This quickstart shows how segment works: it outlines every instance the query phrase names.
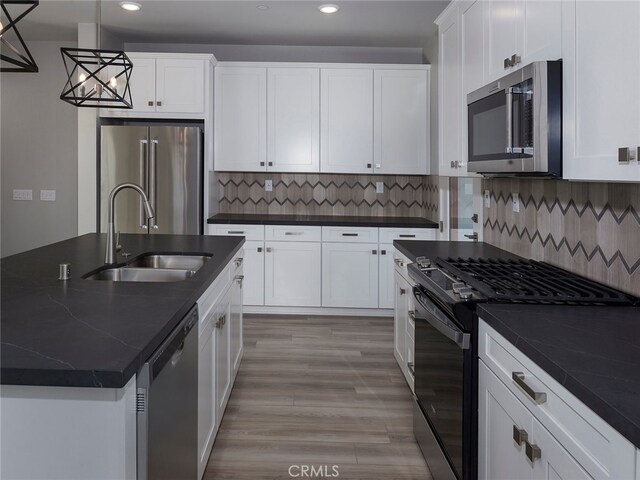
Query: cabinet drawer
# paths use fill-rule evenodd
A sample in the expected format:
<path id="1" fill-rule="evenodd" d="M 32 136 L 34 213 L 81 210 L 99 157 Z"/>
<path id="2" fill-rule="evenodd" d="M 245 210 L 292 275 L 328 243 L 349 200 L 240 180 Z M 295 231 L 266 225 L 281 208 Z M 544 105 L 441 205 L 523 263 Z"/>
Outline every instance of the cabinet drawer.
<path id="1" fill-rule="evenodd" d="M 317 226 L 273 225 L 267 225 L 265 228 L 265 236 L 267 241 L 284 241 L 307 242 L 321 242 L 321 227 Z"/>
<path id="2" fill-rule="evenodd" d="M 436 240 L 437 229 L 431 229 L 423 228 L 419 229 L 399 228 L 379 228 L 379 239 L 380 243 L 393 243 L 394 240 Z"/>
<path id="3" fill-rule="evenodd" d="M 255 240 L 259 241 L 264 240 L 264 226 L 262 225 L 225 224 L 215 224 L 209 225 L 208 232 L 209 235 L 236 236 L 245 236 L 247 241 Z"/>
<path id="4" fill-rule="evenodd" d="M 358 243 L 378 243 L 378 228 L 356 227 L 322 227 L 322 238 L 324 242 Z"/>
<path id="5" fill-rule="evenodd" d="M 514 346 L 480 319 L 478 347 L 480 358 L 515 395 L 540 422 L 580 464 L 593 478 L 632 478 L 635 467 L 634 448 L 632 444 Z M 514 373 L 520 373 L 521 382 L 514 381 Z M 534 391 L 545 396 L 534 400 Z"/>

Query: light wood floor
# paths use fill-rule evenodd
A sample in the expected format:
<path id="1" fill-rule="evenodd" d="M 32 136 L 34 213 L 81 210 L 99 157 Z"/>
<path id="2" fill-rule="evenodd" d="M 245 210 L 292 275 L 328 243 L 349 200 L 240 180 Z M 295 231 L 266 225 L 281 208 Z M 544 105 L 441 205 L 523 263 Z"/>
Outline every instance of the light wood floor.
<path id="1" fill-rule="evenodd" d="M 411 393 L 393 356 L 393 323 L 391 319 L 324 317 L 269 317 L 245 316 L 244 355 L 237 379 L 204 476 L 205 480 L 239 479 L 246 480 L 291 479 L 288 470 L 291 465 L 328 466 L 329 476 L 311 478 L 331 478 L 333 464 L 338 466 L 338 479 L 361 480 L 430 480 L 431 476 L 412 433 L 412 406 Z M 294 467 L 293 474 L 301 472 Z"/>

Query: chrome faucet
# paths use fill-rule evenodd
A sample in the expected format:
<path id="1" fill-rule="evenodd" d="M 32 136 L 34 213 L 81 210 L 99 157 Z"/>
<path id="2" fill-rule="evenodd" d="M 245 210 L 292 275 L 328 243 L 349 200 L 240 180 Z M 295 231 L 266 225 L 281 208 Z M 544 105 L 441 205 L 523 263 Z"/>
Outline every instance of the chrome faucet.
<path id="1" fill-rule="evenodd" d="M 115 264 L 117 255 L 119 234 L 116 237 L 115 220 L 115 199 L 117 194 L 122 190 L 129 188 L 134 190 L 142 197 L 145 213 L 148 220 L 155 216 L 155 213 L 144 190 L 139 185 L 132 183 L 122 183 L 113 188 L 109 196 L 108 213 L 107 240 L 105 259 L 105 264 Z"/>

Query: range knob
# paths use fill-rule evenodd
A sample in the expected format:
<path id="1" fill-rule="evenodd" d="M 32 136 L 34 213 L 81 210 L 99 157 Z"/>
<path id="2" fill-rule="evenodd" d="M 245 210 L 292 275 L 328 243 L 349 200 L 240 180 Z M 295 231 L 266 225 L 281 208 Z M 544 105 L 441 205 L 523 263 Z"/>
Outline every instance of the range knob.
<path id="1" fill-rule="evenodd" d="M 472 297 L 472 289 L 467 287 L 463 288 L 462 288 L 457 292 L 461 299 L 464 300 L 470 300 Z"/>

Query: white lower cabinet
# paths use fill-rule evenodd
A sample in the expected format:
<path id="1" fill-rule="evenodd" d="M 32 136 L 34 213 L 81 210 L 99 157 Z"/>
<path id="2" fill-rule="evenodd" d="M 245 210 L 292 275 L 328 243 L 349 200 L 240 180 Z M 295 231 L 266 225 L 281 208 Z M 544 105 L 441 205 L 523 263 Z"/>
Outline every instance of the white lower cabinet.
<path id="1" fill-rule="evenodd" d="M 380 244 L 380 254 L 378 258 L 379 283 L 378 284 L 378 308 L 394 308 L 394 262 L 393 255 L 394 249 L 393 244 Z"/>
<path id="2" fill-rule="evenodd" d="M 569 479 L 574 480 L 590 479 L 607 480 L 633 478 L 636 473 L 636 449 L 631 443 L 516 348 L 480 319 L 479 323 L 478 446 L 478 476 L 480 480 L 518 479 L 547 480 Z"/>
<path id="3" fill-rule="evenodd" d="M 244 305 L 264 305 L 264 282 L 265 264 L 264 241 L 246 241 L 244 247 L 243 276 L 244 274 L 243 287 L 243 291 Z"/>
<path id="4" fill-rule="evenodd" d="M 243 300 L 242 275 L 244 262 L 239 260 L 246 254 L 241 251 L 231 261 L 198 301 L 199 316 L 198 395 L 198 479 L 204 474 L 211 450 L 227 404 L 242 355 L 243 323 L 242 308 Z"/>
<path id="5" fill-rule="evenodd" d="M 321 242 L 292 242 L 266 241 L 265 246 L 265 305 L 278 306 L 321 306 Z"/>
<path id="6" fill-rule="evenodd" d="M 378 308 L 378 243 L 323 243 L 322 248 L 322 306 L 332 307 L 373 308 Z"/>

